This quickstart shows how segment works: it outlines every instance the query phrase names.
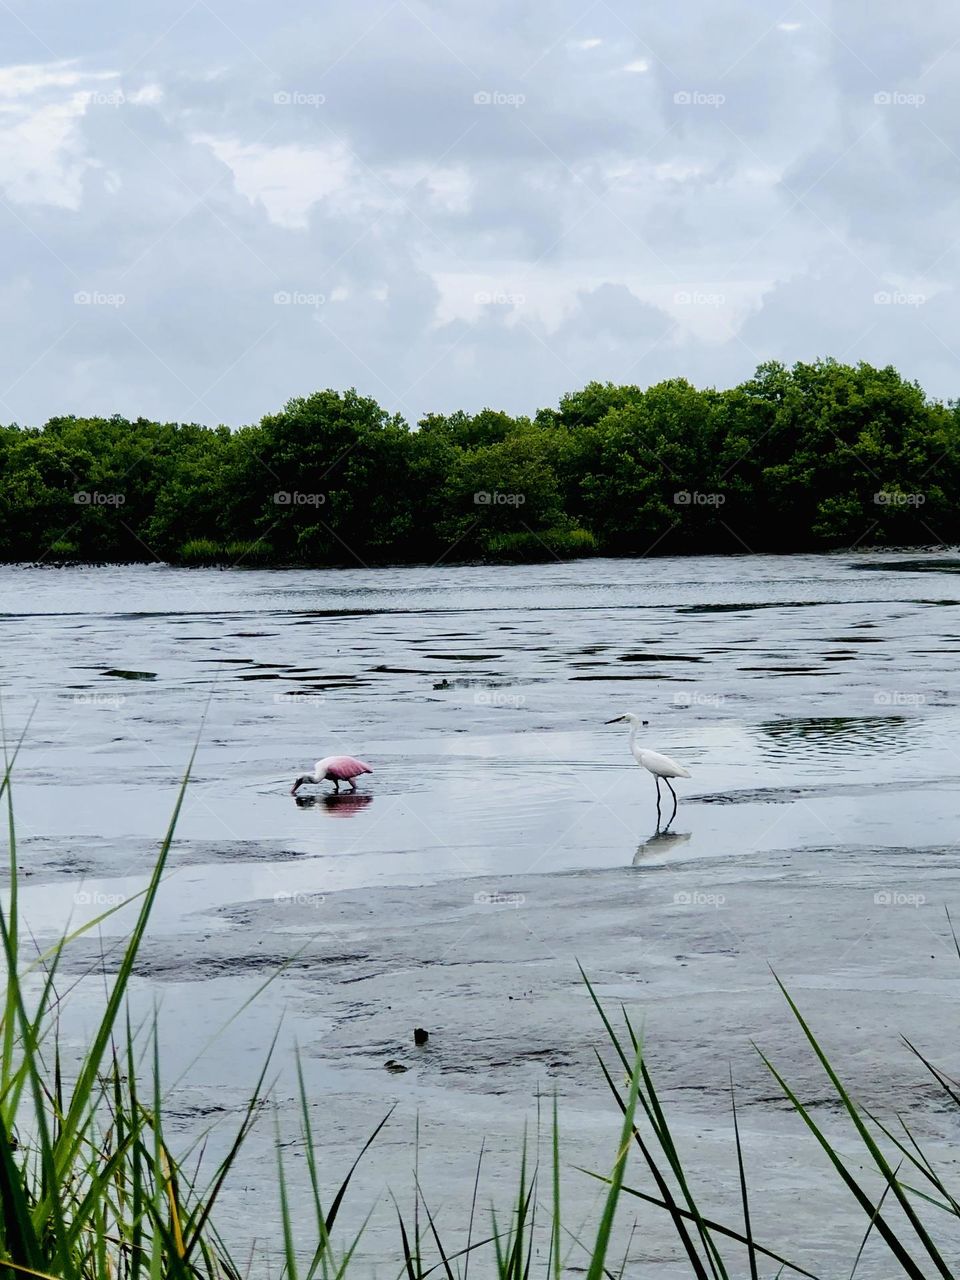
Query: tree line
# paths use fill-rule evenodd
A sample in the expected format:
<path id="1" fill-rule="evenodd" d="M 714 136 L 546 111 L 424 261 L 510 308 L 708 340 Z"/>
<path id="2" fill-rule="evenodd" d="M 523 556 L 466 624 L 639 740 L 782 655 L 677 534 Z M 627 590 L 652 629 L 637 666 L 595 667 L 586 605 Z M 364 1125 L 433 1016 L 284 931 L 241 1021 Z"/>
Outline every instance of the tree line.
<path id="1" fill-rule="evenodd" d="M 894 369 L 824 360 L 787 366 L 763 363 L 752 378 L 729 390 L 699 389 L 680 378 L 645 388 L 594 382 L 527 418 L 493 410 L 427 415 L 414 427 L 356 391 L 327 390 L 289 401 L 283 410 L 239 429 L 122 418 L 56 417 L 41 427 L 0 426 L 0 558 L 9 561 L 168 561 L 181 564 L 310 565 L 553 559 L 596 553 L 619 556 L 704 552 L 791 551 L 857 546 L 950 544 L 960 540 L 960 407 L 931 399 Z"/>

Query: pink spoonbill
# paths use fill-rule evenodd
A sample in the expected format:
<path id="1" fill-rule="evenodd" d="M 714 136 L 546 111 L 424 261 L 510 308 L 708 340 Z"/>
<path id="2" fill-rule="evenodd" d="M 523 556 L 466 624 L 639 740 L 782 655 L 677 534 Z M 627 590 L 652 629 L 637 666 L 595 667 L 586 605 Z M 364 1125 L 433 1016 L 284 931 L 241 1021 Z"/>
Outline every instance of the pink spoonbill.
<path id="1" fill-rule="evenodd" d="M 658 831 L 661 806 L 660 778 L 665 781 L 673 797 L 673 811 L 667 824 L 668 828 L 677 812 L 677 796 L 669 779 L 678 777 L 691 778 L 688 770 L 670 757 L 650 749 L 643 748 L 637 745 L 636 738 L 638 728 L 649 723 L 633 713 L 625 713 L 606 722 L 608 724 L 625 722 L 630 725 L 629 741 L 630 749 L 638 765 L 652 774 L 655 778 L 657 789 L 657 801 Z"/>
<path id="2" fill-rule="evenodd" d="M 344 755 L 327 757 L 317 761 L 313 772 L 297 776 L 290 793 L 296 795 L 299 787 L 305 784 L 319 784 L 326 780 L 334 783 L 335 792 L 339 792 L 340 782 L 348 782 L 352 792 L 356 790 L 355 777 L 373 772 L 372 768 L 364 762 L 351 756 Z"/>

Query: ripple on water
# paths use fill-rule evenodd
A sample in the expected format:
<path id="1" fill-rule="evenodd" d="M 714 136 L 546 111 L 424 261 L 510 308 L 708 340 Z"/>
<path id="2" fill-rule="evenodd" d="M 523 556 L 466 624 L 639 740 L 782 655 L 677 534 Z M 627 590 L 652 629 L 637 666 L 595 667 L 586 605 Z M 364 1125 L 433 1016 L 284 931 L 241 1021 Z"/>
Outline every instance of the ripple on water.
<path id="1" fill-rule="evenodd" d="M 750 730 L 765 757 L 772 760 L 780 760 L 811 752 L 827 756 L 858 755 L 864 757 L 879 751 L 900 753 L 909 750 L 911 733 L 919 722 L 902 715 L 876 715 L 872 716 L 802 717 L 760 722 Z"/>

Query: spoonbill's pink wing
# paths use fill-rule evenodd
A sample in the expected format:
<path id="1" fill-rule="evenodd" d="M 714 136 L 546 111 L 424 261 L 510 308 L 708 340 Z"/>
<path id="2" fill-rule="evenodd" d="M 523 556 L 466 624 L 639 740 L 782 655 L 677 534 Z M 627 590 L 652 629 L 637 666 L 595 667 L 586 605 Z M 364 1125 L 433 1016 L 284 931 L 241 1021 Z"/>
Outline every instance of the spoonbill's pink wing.
<path id="1" fill-rule="evenodd" d="M 351 756 L 335 756 L 325 758 L 316 763 L 316 772 L 318 776 L 337 781 L 349 781 L 359 775 L 373 772 L 372 768 L 364 762 Z"/>

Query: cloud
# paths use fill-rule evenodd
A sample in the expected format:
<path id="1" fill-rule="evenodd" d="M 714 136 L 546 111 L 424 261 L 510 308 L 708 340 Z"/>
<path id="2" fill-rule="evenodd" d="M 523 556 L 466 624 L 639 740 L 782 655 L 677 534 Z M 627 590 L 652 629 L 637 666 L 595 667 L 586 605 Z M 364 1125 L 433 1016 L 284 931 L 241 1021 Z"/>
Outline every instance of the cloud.
<path id="1" fill-rule="evenodd" d="M 286 228 L 306 228 L 310 210 L 317 203 L 344 193 L 350 188 L 353 166 L 345 148 L 335 145 L 324 148 L 312 148 L 288 144 L 273 147 L 260 143 L 242 143 L 236 139 L 198 136 L 194 140 L 208 145 L 216 156 L 231 170 L 237 190 L 252 203 L 260 203 L 273 223 Z"/>
<path id="2" fill-rule="evenodd" d="M 118 101 L 115 71 L 86 72 L 69 60 L 44 64 L 18 64 L 0 68 L 0 189 L 14 203 L 26 205 L 53 205 L 72 210 L 79 209 L 84 173 L 98 161 L 83 148 L 78 125 L 84 113 L 99 102 Z"/>
<path id="3" fill-rule="evenodd" d="M 87 14 L 58 1 L 57 58 L 10 14 L 0 17 L 11 64 L 0 68 L 0 342 L 0 414 L 31 423 L 57 413 L 110 412 L 243 423 L 316 386 L 357 386 L 407 414 L 492 404 L 527 413 L 592 377 L 642 382 L 673 375 L 726 385 L 750 374 L 757 360 L 830 354 L 895 363 L 940 396 L 955 395 L 960 131 L 960 16 L 943 0 L 906 15 L 889 0 L 867 10 L 812 0 L 796 13 L 704 0 L 691 11 L 653 0 L 642 19 L 622 0 L 584 11 L 574 0 L 552 0 L 519 19 L 505 0 L 469 9 L 369 0 L 321 13 L 301 0 L 271 11 L 208 0 L 173 19 L 168 6 L 149 0 L 134 15 L 114 0 Z M 121 305 L 74 303 L 77 292 L 125 298 Z M 882 292 L 925 297 L 922 304 L 874 301 Z"/>

